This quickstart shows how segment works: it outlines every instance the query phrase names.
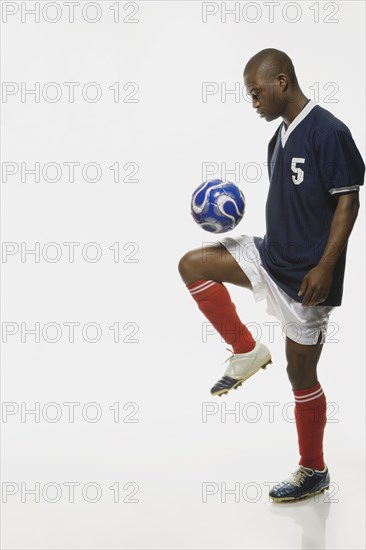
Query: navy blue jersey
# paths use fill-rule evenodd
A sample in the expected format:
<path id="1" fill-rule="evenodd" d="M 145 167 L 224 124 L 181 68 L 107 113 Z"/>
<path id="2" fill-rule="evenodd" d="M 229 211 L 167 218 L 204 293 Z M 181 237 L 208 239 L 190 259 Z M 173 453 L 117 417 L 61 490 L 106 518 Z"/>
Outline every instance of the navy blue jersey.
<path id="1" fill-rule="evenodd" d="M 328 240 L 331 225 L 339 194 L 358 191 L 359 186 L 363 185 L 365 167 L 364 163 L 347 126 L 327 110 L 309 101 L 287 129 L 282 122 L 268 145 L 268 165 L 270 184 L 266 206 L 266 234 L 264 239 L 255 238 L 255 243 L 259 251 L 263 265 L 274 281 L 294 300 L 301 302 L 303 298 L 297 295 L 302 281 L 306 273 L 319 262 Z M 341 304 L 347 245 L 338 260 L 333 273 L 333 283 L 327 299 L 319 305 L 337 306 Z"/>

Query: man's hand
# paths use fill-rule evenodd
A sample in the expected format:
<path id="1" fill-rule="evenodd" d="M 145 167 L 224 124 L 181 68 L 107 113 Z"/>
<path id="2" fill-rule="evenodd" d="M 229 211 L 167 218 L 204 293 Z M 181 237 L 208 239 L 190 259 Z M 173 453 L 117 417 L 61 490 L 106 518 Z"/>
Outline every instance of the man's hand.
<path id="1" fill-rule="evenodd" d="M 298 296 L 304 295 L 302 306 L 315 306 L 325 301 L 331 288 L 333 280 L 333 269 L 329 268 L 329 266 L 319 264 L 311 269 L 305 276 L 303 280 L 299 291 Z"/>

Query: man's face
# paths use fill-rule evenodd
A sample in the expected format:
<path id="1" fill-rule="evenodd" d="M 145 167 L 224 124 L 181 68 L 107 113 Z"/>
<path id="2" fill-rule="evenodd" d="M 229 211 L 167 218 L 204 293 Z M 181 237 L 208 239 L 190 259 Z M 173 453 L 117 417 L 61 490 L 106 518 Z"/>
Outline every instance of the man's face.
<path id="1" fill-rule="evenodd" d="M 254 107 L 258 114 L 267 121 L 271 121 L 276 119 L 282 115 L 285 106 L 284 87 L 283 82 L 279 79 L 269 79 L 264 75 L 257 71 L 252 71 L 244 74 L 244 82 L 247 94 L 251 97 L 253 109 Z"/>

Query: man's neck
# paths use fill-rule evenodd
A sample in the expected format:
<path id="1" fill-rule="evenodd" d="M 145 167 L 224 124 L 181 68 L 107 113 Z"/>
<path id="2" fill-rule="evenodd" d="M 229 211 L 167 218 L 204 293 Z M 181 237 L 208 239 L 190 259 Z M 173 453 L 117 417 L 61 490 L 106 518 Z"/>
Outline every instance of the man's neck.
<path id="1" fill-rule="evenodd" d="M 288 109 L 282 116 L 284 123 L 286 131 L 288 127 L 292 122 L 299 114 L 310 100 L 303 94 L 301 94 L 301 97 L 295 103 L 289 104 Z"/>

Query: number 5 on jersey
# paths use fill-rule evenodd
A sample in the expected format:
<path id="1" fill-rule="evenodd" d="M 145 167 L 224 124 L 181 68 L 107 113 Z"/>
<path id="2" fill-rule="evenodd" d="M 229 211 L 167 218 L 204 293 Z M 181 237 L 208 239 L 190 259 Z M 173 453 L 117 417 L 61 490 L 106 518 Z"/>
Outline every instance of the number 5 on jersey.
<path id="1" fill-rule="evenodd" d="M 298 185 L 302 183 L 304 179 L 304 172 L 301 168 L 297 166 L 297 164 L 304 163 L 305 163 L 305 159 L 304 158 L 300 158 L 294 157 L 291 162 L 291 169 L 294 173 L 296 175 L 292 175 L 292 180 L 295 185 Z"/>

